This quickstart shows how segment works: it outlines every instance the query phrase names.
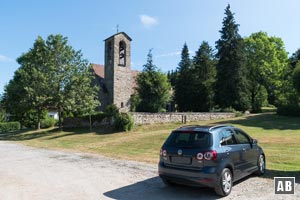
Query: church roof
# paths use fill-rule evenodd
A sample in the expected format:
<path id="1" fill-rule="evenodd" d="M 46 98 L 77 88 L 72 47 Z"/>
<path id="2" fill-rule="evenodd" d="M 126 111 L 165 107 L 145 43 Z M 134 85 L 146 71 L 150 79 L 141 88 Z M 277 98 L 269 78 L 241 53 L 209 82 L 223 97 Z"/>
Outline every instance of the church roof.
<path id="1" fill-rule="evenodd" d="M 92 67 L 94 71 L 97 76 L 103 79 L 105 78 L 104 67 L 105 67 L 104 65 L 96 64 L 92 64 Z M 135 70 L 131 70 L 131 81 L 132 95 L 134 92 L 134 90 L 136 86 L 136 80 L 137 76 L 139 73 L 139 71 Z"/>
<path id="2" fill-rule="evenodd" d="M 123 34 L 129 41 L 133 41 L 132 40 L 125 32 L 119 32 L 109 37 L 104 40 L 105 41 L 111 38 L 117 36 L 115 35 Z"/>
<path id="3" fill-rule="evenodd" d="M 100 78 L 104 78 L 104 65 L 96 64 L 92 64 L 92 67 L 96 75 L 100 77 Z"/>

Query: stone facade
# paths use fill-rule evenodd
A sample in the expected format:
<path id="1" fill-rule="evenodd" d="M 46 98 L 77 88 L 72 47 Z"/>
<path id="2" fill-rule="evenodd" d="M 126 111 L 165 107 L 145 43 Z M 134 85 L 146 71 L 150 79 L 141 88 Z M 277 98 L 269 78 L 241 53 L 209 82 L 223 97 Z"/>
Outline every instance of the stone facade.
<path id="1" fill-rule="evenodd" d="M 125 32 L 120 32 L 110 37 L 105 40 L 105 75 L 104 74 L 105 79 L 104 81 L 107 91 L 107 105 L 114 104 L 118 107 L 121 112 L 126 112 L 130 110 L 130 99 L 132 87 L 131 80 L 131 61 L 130 57 L 131 51 L 131 39 Z"/>
<path id="2" fill-rule="evenodd" d="M 175 113 L 177 112 L 169 113 L 143 113 L 133 112 L 135 113 L 131 113 L 134 119 L 135 124 L 139 125 L 142 124 L 146 124 L 167 123 L 175 123 L 173 122 L 183 123 L 197 121 L 212 120 L 219 119 L 223 119 L 235 117 L 235 113 Z"/>

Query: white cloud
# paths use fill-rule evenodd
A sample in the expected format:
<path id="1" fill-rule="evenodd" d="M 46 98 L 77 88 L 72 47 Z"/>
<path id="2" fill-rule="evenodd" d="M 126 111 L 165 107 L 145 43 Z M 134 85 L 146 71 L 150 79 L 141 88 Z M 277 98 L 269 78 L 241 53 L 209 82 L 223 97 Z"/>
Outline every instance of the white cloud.
<path id="1" fill-rule="evenodd" d="M 0 62 L 10 62 L 14 61 L 14 60 L 10 58 L 0 54 Z"/>
<path id="2" fill-rule="evenodd" d="M 162 54 L 155 56 L 156 58 L 165 57 L 171 57 L 180 56 L 182 52 L 183 51 L 176 51 L 174 52 L 170 52 L 168 53 Z M 189 53 L 190 57 L 194 55 L 191 55 L 195 53 L 194 52 L 190 50 L 189 49 Z"/>
<path id="3" fill-rule="evenodd" d="M 157 58 L 162 57 L 170 57 L 177 56 L 181 54 L 181 51 L 175 51 L 177 52 L 172 52 L 163 54 L 156 56 Z"/>
<path id="4" fill-rule="evenodd" d="M 144 15 L 140 15 L 140 18 L 141 22 L 145 28 L 152 28 L 150 27 L 154 26 L 158 24 L 158 19 L 154 17 L 153 17 L 143 14 Z"/>

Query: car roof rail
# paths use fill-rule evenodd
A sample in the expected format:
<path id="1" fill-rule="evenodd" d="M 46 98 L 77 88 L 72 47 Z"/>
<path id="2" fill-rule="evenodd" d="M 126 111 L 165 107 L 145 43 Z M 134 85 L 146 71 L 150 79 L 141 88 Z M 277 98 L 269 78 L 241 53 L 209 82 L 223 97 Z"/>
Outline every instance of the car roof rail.
<path id="1" fill-rule="evenodd" d="M 217 128 L 228 127 L 234 127 L 232 125 L 226 124 L 219 124 L 221 125 L 216 125 L 209 128 L 209 132 L 210 131 Z"/>
<path id="2" fill-rule="evenodd" d="M 179 129 L 182 128 L 195 127 L 203 127 L 200 125 L 187 125 L 179 127 Z"/>

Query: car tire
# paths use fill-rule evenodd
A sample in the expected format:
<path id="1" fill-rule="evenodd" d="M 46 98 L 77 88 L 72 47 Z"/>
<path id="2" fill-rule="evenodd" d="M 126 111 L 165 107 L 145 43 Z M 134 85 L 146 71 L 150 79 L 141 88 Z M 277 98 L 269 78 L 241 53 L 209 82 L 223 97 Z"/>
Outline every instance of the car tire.
<path id="1" fill-rule="evenodd" d="M 256 173 L 258 176 L 262 176 L 265 172 L 266 166 L 265 160 L 265 156 L 262 154 L 260 154 L 258 158 L 257 165 L 258 169 L 257 169 Z"/>
<path id="2" fill-rule="evenodd" d="M 233 182 L 233 178 L 231 170 L 227 168 L 224 168 L 220 176 L 216 187 L 215 188 L 215 192 L 219 195 L 224 197 L 229 195 L 232 189 Z"/>

